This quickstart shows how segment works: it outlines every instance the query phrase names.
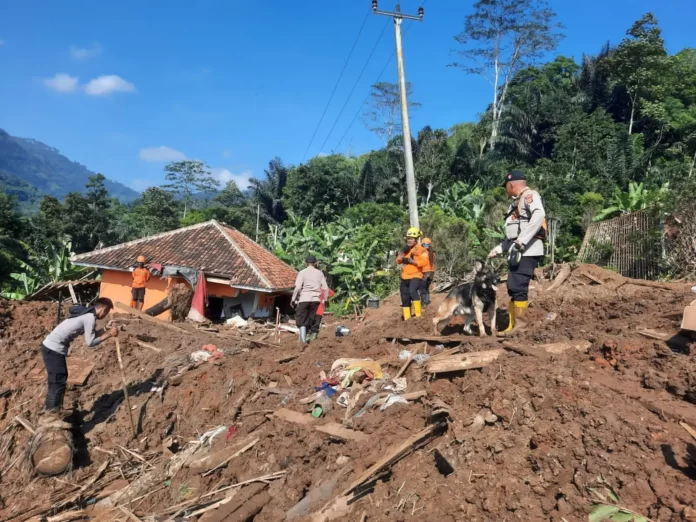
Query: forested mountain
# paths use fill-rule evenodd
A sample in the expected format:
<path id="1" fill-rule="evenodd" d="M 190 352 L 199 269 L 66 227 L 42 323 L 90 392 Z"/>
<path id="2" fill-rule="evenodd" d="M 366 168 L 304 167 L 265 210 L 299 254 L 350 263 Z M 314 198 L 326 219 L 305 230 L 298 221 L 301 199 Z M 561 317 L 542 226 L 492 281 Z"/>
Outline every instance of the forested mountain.
<path id="1" fill-rule="evenodd" d="M 20 202 L 36 202 L 43 194 L 62 198 L 70 192 L 83 192 L 89 177 L 96 174 L 84 166 L 65 157 L 56 149 L 34 139 L 14 137 L 0 128 L 0 185 L 9 193 L 15 195 Z M 124 202 L 132 201 L 138 196 L 137 192 L 119 183 L 106 179 L 105 185 L 110 195 Z"/>

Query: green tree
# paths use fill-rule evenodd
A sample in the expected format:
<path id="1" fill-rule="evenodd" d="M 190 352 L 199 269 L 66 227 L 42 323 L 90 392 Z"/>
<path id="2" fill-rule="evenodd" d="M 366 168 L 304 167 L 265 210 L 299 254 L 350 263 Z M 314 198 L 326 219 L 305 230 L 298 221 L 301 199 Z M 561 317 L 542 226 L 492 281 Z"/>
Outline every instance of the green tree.
<path id="1" fill-rule="evenodd" d="M 22 222 L 18 211 L 16 198 L 7 194 L 0 187 L 0 283 L 6 281 L 8 276 L 18 265 L 19 258 L 22 256 L 22 249 L 18 240 L 22 237 Z"/>
<path id="2" fill-rule="evenodd" d="M 138 232 L 138 237 L 143 237 L 176 229 L 179 225 L 179 205 L 171 193 L 158 187 L 150 187 L 143 192 L 140 198 L 135 204 L 133 208 L 133 212 Z"/>
<path id="3" fill-rule="evenodd" d="M 313 158 L 307 163 L 290 170 L 285 191 L 284 203 L 287 209 L 299 218 L 309 218 L 311 222 L 316 224 L 328 222 L 335 218 L 352 205 L 358 202 L 359 186 L 358 166 L 355 160 L 339 155 Z"/>
<path id="4" fill-rule="evenodd" d="M 194 195 L 198 193 L 211 193 L 217 190 L 218 186 L 217 182 L 212 176 L 209 168 L 205 163 L 195 160 L 185 160 L 169 163 L 165 168 L 165 179 L 171 183 L 163 186 L 163 188 L 180 197 L 184 202 L 183 215 L 185 219 L 188 209 L 192 206 L 194 199 Z"/>
<path id="5" fill-rule="evenodd" d="M 492 119 L 489 143 L 491 149 L 495 148 L 501 118 L 507 99 L 509 85 L 514 76 L 521 70 L 537 62 L 545 53 L 553 51 L 562 37 L 560 30 L 562 26 L 555 22 L 555 13 L 545 0 L 479 0 L 474 6 L 474 11 L 466 17 L 463 31 L 454 38 L 464 48 L 454 51 L 462 60 L 452 64 L 468 73 L 484 76 L 492 86 L 493 98 L 490 108 Z"/>
<path id="6" fill-rule="evenodd" d="M 363 120 L 368 129 L 382 139 L 386 145 L 396 136 L 402 134 L 401 114 L 400 89 L 398 84 L 385 82 L 379 82 L 371 86 L 369 98 L 369 104 L 363 115 Z M 406 82 L 406 88 L 409 110 L 416 109 L 422 105 L 417 102 L 411 101 L 412 93 L 412 83 Z"/>
<path id="7" fill-rule="evenodd" d="M 425 126 L 418 134 L 416 142 L 417 146 L 414 151 L 414 163 L 416 178 L 420 191 L 426 190 L 425 201 L 426 205 L 430 202 L 433 192 L 452 181 L 451 172 L 451 152 L 449 145 L 447 131 L 440 129 L 433 130 L 430 126 Z"/>
<path id="8" fill-rule="evenodd" d="M 245 204 L 245 197 L 234 180 L 230 180 L 220 192 L 214 197 L 214 202 L 224 207 L 237 207 Z"/>
<path id="9" fill-rule="evenodd" d="M 268 169 L 265 170 L 265 179 L 250 179 L 250 189 L 254 203 L 260 205 L 263 217 L 267 223 L 276 224 L 282 223 L 287 217 L 284 206 L 283 201 L 284 190 L 288 181 L 288 170 L 284 165 L 281 158 L 277 157 L 269 162 Z"/>
<path id="10" fill-rule="evenodd" d="M 637 111 L 642 100 L 651 98 L 659 95 L 658 90 L 668 65 L 667 55 L 661 33 L 656 20 L 652 13 L 647 13 L 642 18 L 635 22 L 627 32 L 627 37 L 619 45 L 612 54 L 610 61 L 614 77 L 626 89 L 630 101 L 628 134 L 632 134 Z"/>

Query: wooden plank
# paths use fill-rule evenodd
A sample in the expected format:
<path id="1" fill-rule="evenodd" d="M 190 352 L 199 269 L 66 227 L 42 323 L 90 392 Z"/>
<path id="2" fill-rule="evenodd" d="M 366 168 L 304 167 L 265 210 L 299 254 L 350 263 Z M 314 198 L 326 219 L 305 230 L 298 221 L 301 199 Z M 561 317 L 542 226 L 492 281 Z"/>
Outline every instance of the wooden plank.
<path id="1" fill-rule="evenodd" d="M 650 329 L 640 329 L 636 331 L 639 333 L 639 334 L 649 338 L 665 341 L 669 340 L 671 336 L 670 334 L 664 332 L 660 332 Z"/>
<path id="2" fill-rule="evenodd" d="M 142 347 L 147 348 L 156 352 L 161 352 L 162 350 L 150 344 L 137 340 L 136 339 L 135 343 Z"/>
<path id="3" fill-rule="evenodd" d="M 194 332 L 189 331 L 183 328 L 179 327 L 164 320 L 161 320 L 154 317 L 148 315 L 140 311 L 130 307 L 120 302 L 116 302 L 115 307 L 125 312 L 146 320 L 150 322 L 180 333 L 185 333 L 190 335 L 194 335 Z"/>
<path id="4" fill-rule="evenodd" d="M 332 422 L 320 425 L 315 427 L 315 430 L 328 435 L 333 438 L 345 441 L 346 440 L 352 440 L 358 442 L 366 442 L 370 440 L 369 436 L 359 431 L 352 430 L 345 428 L 341 425 L 335 422 Z"/>
<path id="5" fill-rule="evenodd" d="M 689 425 L 685 422 L 680 420 L 679 424 L 696 440 L 696 430 Z"/>
<path id="6" fill-rule="evenodd" d="M 466 353 L 429 361 L 426 366 L 426 371 L 432 374 L 459 371 L 486 367 L 504 353 L 504 349 L 497 349 L 485 351 Z"/>
<path id="7" fill-rule="evenodd" d="M 281 408 L 274 413 L 273 416 L 279 419 L 296 424 L 304 425 L 308 425 L 314 423 L 315 419 L 311 416 L 307 414 L 303 414 L 286 408 Z"/>
<path id="8" fill-rule="evenodd" d="M 78 302 L 72 283 L 69 283 L 68 286 L 71 297 L 73 304 L 78 304 Z"/>
<path id="9" fill-rule="evenodd" d="M 443 425 L 439 423 L 431 425 L 412 435 L 404 441 L 396 446 L 392 446 L 385 456 L 357 477 L 351 484 L 341 495 L 347 495 L 382 471 L 393 465 L 399 460 L 413 451 L 423 440 L 428 439 Z"/>

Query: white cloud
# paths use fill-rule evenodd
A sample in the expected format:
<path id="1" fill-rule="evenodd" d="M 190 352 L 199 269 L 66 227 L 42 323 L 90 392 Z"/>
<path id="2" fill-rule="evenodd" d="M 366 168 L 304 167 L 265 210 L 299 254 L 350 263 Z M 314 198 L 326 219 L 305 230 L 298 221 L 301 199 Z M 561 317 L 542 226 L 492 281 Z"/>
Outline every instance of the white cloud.
<path id="1" fill-rule="evenodd" d="M 140 159 L 150 162 L 161 162 L 180 161 L 186 158 L 185 154 L 172 148 L 165 146 L 160 146 L 158 147 L 154 147 L 144 148 L 139 151 L 139 155 Z"/>
<path id="2" fill-rule="evenodd" d="M 87 60 L 95 57 L 101 54 L 102 49 L 99 43 L 94 42 L 91 47 L 83 48 L 73 45 L 70 49 L 71 54 L 73 59 L 82 61 L 83 60 Z"/>
<path id="3" fill-rule="evenodd" d="M 73 77 L 65 73 L 58 73 L 53 77 L 44 79 L 43 82 L 45 86 L 54 91 L 66 93 L 75 91 L 78 85 L 78 77 Z"/>
<path id="4" fill-rule="evenodd" d="M 85 87 L 86 94 L 93 96 L 106 96 L 116 92 L 135 92 L 136 90 L 135 86 L 131 83 L 116 75 L 102 75 L 90 81 Z"/>
<path id="5" fill-rule="evenodd" d="M 228 181 L 233 181 L 236 183 L 240 190 L 246 190 L 250 185 L 249 179 L 253 178 L 252 172 L 248 170 L 243 171 L 237 175 L 228 169 L 222 168 L 212 168 L 211 171 L 212 175 L 220 184 L 222 186 L 226 185 Z"/>

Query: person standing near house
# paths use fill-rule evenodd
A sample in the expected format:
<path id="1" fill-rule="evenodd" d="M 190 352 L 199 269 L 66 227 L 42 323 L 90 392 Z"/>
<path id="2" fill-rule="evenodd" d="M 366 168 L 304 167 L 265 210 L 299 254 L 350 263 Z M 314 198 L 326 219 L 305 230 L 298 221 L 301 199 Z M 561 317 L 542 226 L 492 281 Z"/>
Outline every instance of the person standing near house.
<path id="1" fill-rule="evenodd" d="M 146 261 L 144 256 L 141 255 L 137 257 L 137 262 L 132 274 L 132 280 L 133 278 L 131 294 L 132 293 L 131 307 L 136 309 L 142 311 L 144 303 L 145 291 L 148 282 L 151 276 L 150 271 L 144 266 Z"/>
<path id="2" fill-rule="evenodd" d="M 325 295 L 323 290 L 321 291 L 319 307 L 317 309 L 311 331 L 308 341 L 313 341 L 318 337 L 320 330 L 322 322 L 325 309 L 325 301 L 334 296 L 334 292 L 329 287 L 328 292 L 328 296 Z"/>
<path id="3" fill-rule="evenodd" d="M 324 303 L 324 296 L 329 295 L 329 289 L 324 275 L 320 270 L 316 268 L 317 260 L 315 256 L 308 256 L 305 261 L 307 267 L 299 272 L 296 279 L 296 283 L 291 302 L 296 308 L 296 323 L 299 328 L 299 334 L 300 340 L 303 344 L 307 342 L 307 333 L 313 326 L 318 307 Z"/>
<path id="4" fill-rule="evenodd" d="M 423 277 L 421 291 L 420 290 L 422 306 L 428 306 L 430 303 L 430 287 L 434 278 L 435 262 L 435 253 L 432 247 L 432 240 L 426 237 L 422 239 L 421 246 L 428 252 L 428 264 L 423 269 Z"/>
<path id="5" fill-rule="evenodd" d="M 400 290 L 403 315 L 403 320 L 409 320 L 412 316 L 411 306 L 413 306 L 413 314 L 417 317 L 421 317 L 421 302 L 420 291 L 422 286 L 423 270 L 428 264 L 428 253 L 422 246 L 418 244 L 418 239 L 421 235 L 420 230 L 414 226 L 408 229 L 406 236 L 406 245 L 396 258 L 396 263 L 402 266 Z"/>
<path id="6" fill-rule="evenodd" d="M 59 418 L 67 385 L 68 373 L 66 357 L 71 343 L 79 334 L 84 334 L 85 343 L 90 347 L 95 347 L 110 338 L 118 336 L 118 328 L 111 328 L 107 331 L 96 332 L 96 320 L 105 318 L 111 311 L 113 307 L 112 301 L 107 298 L 98 298 L 93 307 L 86 307 L 78 305 L 70 307 L 70 315 L 50 332 L 43 342 L 40 350 L 47 374 L 48 389 L 45 404 L 45 417 L 41 421 L 49 423 Z"/>

